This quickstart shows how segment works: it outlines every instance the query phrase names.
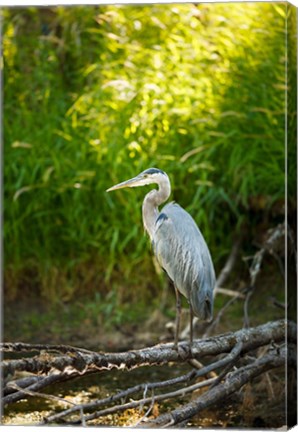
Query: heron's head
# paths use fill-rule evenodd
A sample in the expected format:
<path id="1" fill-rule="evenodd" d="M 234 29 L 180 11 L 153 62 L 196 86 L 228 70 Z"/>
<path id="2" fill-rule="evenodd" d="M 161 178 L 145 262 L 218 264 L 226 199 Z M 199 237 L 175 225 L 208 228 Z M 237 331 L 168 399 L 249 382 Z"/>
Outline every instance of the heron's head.
<path id="1" fill-rule="evenodd" d="M 149 168 L 139 174 L 135 177 L 128 180 L 122 182 L 106 190 L 108 192 L 119 189 L 129 187 L 135 187 L 147 185 L 154 183 L 160 184 L 163 180 L 168 179 L 168 178 L 167 174 L 163 171 L 159 169 L 155 168 Z"/>

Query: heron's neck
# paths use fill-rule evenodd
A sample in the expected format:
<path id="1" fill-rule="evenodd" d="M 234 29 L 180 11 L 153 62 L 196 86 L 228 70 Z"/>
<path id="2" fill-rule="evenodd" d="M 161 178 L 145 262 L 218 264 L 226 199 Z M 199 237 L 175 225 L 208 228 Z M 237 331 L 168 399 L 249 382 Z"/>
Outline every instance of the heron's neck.
<path id="1" fill-rule="evenodd" d="M 145 197 L 142 208 L 143 218 L 144 227 L 147 232 L 152 240 L 156 220 L 159 214 L 158 206 L 165 202 L 169 197 L 171 192 L 171 188 L 169 179 L 165 175 L 165 177 L 158 181 L 159 190 L 154 189 L 149 192 Z"/>

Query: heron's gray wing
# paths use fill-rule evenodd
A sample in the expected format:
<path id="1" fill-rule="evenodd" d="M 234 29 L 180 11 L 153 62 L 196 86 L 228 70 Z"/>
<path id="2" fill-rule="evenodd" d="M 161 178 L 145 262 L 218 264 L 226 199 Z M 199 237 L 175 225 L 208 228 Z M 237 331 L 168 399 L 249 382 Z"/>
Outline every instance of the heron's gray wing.
<path id="1" fill-rule="evenodd" d="M 170 203 L 163 208 L 156 221 L 153 239 L 153 248 L 158 261 L 173 281 L 179 291 L 190 300 L 194 296 L 203 296 L 207 293 L 212 293 L 215 283 L 215 275 L 212 260 L 206 243 L 200 231 L 192 217 L 181 207 L 178 204 Z M 199 299 L 194 298 L 193 303 L 200 303 Z M 197 316 L 199 312 L 194 311 Z"/>

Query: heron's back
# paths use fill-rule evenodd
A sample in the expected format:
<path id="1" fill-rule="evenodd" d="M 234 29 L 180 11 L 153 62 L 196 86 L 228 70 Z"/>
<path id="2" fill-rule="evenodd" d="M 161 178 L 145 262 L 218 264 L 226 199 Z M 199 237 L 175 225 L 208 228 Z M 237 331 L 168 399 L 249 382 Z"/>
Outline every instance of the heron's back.
<path id="1" fill-rule="evenodd" d="M 181 207 L 175 203 L 169 203 L 163 208 L 156 221 L 153 239 L 153 244 L 154 252 L 160 264 L 174 283 L 176 287 L 190 302 L 194 312 L 200 319 L 210 319 L 212 316 L 213 292 L 215 284 L 215 274 L 212 261 L 208 247 L 200 231 L 192 217 Z"/>

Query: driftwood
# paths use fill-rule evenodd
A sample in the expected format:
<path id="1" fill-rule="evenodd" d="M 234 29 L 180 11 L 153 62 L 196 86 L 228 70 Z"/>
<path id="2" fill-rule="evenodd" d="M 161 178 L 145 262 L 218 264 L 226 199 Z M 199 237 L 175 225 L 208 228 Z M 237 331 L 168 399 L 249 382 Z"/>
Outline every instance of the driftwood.
<path id="1" fill-rule="evenodd" d="M 65 403 L 66 407 L 63 411 L 49 415 L 41 424 L 61 423 L 88 425 L 89 422 L 109 414 L 118 413 L 130 408 L 141 408 L 143 414 L 138 422 L 138 427 L 180 425 L 190 419 L 201 410 L 225 398 L 238 390 L 251 379 L 272 369 L 285 365 L 285 359 L 290 364 L 295 362 L 294 355 L 296 351 L 292 347 L 296 340 L 296 327 L 294 323 L 280 320 L 267 323 L 254 328 L 242 329 L 236 332 L 194 341 L 191 350 L 188 342 L 180 342 L 177 351 L 172 343 L 162 344 L 143 349 L 119 353 L 109 353 L 95 352 L 64 345 L 35 345 L 20 343 L 4 343 L 0 345 L 1 350 L 5 355 L 30 352 L 39 354 L 29 358 L 8 359 L 2 360 L 2 368 L 4 383 L 2 404 L 7 405 L 28 397 L 43 397 Z M 165 381 L 143 383 L 120 391 L 108 397 L 83 404 L 77 404 L 67 399 L 39 392 L 52 384 L 95 373 L 108 373 L 112 370 L 128 370 L 150 365 L 166 365 L 173 362 L 189 364 L 190 369 L 188 373 Z M 200 388 L 206 389 L 203 393 L 193 400 L 172 411 L 155 418 L 150 417 L 154 404 L 166 400 L 193 393 Z M 19 378 L 17 374 L 30 372 L 29 376 Z M 199 368 L 195 367 L 203 361 L 209 363 Z M 286 336 L 289 345 L 287 349 Z M 133 396 L 133 400 L 126 399 Z"/>

